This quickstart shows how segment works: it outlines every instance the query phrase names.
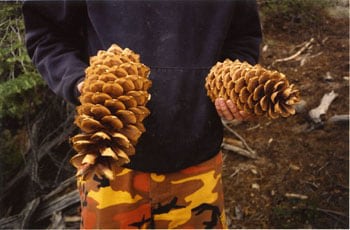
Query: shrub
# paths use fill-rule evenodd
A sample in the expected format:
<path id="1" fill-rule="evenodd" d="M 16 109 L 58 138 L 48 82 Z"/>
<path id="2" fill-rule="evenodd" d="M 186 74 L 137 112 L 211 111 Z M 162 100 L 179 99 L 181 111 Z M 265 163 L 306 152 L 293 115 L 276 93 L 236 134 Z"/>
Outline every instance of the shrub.
<path id="1" fill-rule="evenodd" d="M 2 122 L 9 118 L 22 119 L 25 113 L 30 113 L 34 111 L 33 108 L 41 103 L 41 99 L 37 95 L 38 90 L 42 89 L 44 83 L 32 64 L 24 45 L 24 25 L 21 10 L 21 4 L 17 2 L 0 2 L 0 33 L 1 37 L 0 42 L 0 119 Z"/>

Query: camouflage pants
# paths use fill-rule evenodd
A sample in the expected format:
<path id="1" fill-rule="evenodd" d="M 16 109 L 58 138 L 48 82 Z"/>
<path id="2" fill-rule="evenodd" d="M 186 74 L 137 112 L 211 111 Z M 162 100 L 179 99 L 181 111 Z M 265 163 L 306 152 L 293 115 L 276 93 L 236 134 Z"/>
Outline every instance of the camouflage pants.
<path id="1" fill-rule="evenodd" d="M 118 169 L 118 174 L 115 180 L 112 181 L 96 176 L 92 179 L 85 181 L 78 177 L 78 188 L 80 193 L 81 203 L 81 215 L 82 219 L 81 226 L 82 229 L 96 228 L 102 229 L 113 228 L 160 228 L 164 229 L 173 228 L 198 228 L 202 229 L 207 228 L 226 228 L 221 177 L 222 156 L 220 153 L 213 158 L 198 165 L 190 167 L 175 173 L 164 174 L 146 173 L 124 168 Z"/>

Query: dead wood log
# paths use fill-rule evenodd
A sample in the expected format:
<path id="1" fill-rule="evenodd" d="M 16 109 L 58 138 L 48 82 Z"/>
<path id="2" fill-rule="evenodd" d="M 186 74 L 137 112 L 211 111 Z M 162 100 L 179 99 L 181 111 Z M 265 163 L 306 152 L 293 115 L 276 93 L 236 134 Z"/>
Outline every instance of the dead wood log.
<path id="1" fill-rule="evenodd" d="M 315 124 L 316 123 L 322 123 L 322 121 L 321 116 L 326 114 L 327 111 L 332 101 L 339 95 L 333 91 L 329 92 L 331 93 L 326 94 L 323 96 L 319 105 L 319 106 L 309 111 L 309 116 Z"/>
<path id="2" fill-rule="evenodd" d="M 55 190 L 53 190 L 49 193 L 44 196 L 43 195 L 42 201 L 46 202 L 45 201 L 53 199 L 53 197 L 55 197 L 63 191 L 69 189 L 67 188 L 73 187 L 73 186 L 76 182 L 76 178 L 77 177 L 73 176 L 60 183 Z"/>
<path id="3" fill-rule="evenodd" d="M 71 125 L 67 127 L 66 124 L 62 124 L 62 128 L 64 128 L 64 131 L 59 134 L 53 139 L 50 141 L 46 142 L 40 146 L 37 150 L 36 159 L 29 158 L 25 165 L 23 169 L 17 173 L 17 174 L 12 180 L 7 183 L 5 188 L 2 190 L 2 194 L 0 196 L 0 203 L 7 197 L 12 190 L 13 189 L 27 176 L 31 173 L 32 165 L 35 160 L 39 161 L 55 147 L 60 144 L 68 140 L 69 137 L 73 132 L 76 128 L 71 122 Z M 28 149 L 29 153 L 26 155 L 30 156 L 32 149 Z"/>
<path id="4" fill-rule="evenodd" d="M 62 212 L 58 211 L 60 212 L 54 212 L 51 218 L 50 217 L 51 222 L 50 227 L 49 225 L 48 229 L 66 229 L 66 227 L 64 219 L 62 215 Z"/>
<path id="5" fill-rule="evenodd" d="M 40 206 L 39 206 L 35 216 L 36 216 L 36 221 L 39 221 L 47 217 L 54 215 L 54 213 L 62 210 L 68 207 L 79 203 L 79 196 L 78 192 L 75 188 L 74 184 L 76 183 L 76 178 L 77 177 L 73 176 L 64 181 L 48 194 L 42 197 Z M 74 190 L 60 196 L 61 193 L 69 188 L 73 188 Z"/>
<path id="6" fill-rule="evenodd" d="M 4 228 L 21 229 L 28 228 L 33 222 L 38 222 L 48 217 L 53 217 L 53 224 L 57 225 L 62 222 L 59 222 L 58 213 L 67 208 L 71 206 L 79 204 L 80 200 L 78 192 L 75 188 L 66 194 L 62 192 L 70 188 L 71 188 L 76 181 L 76 177 L 71 177 L 63 182 L 55 189 L 48 194 L 44 196 L 36 198 L 27 204 L 25 208 L 18 214 L 8 217 L 0 219 L 0 228 Z"/>
<path id="7" fill-rule="evenodd" d="M 23 215 L 22 221 L 20 227 L 22 229 L 28 228 L 33 214 L 38 206 L 40 202 L 40 199 L 38 198 L 36 198 L 28 204 L 24 210 L 22 211 Z"/>
<path id="8" fill-rule="evenodd" d="M 5 218 L 0 219 L 0 228 L 5 229 L 25 229 L 29 227 L 31 218 L 32 218 L 33 214 L 41 201 L 38 197 L 27 204 L 26 206 L 19 214 Z"/>
<path id="9" fill-rule="evenodd" d="M 19 229 L 20 227 L 20 219 L 22 218 L 22 214 L 17 214 L 12 216 L 0 219 L 0 228 L 3 229 Z"/>
<path id="10" fill-rule="evenodd" d="M 40 202 L 40 198 L 37 198 L 27 204 L 26 208 L 22 210 L 22 212 L 18 214 L 8 217 L 0 219 L 0 228 L 5 229 L 25 229 L 29 227 L 33 220 L 36 222 L 38 222 L 46 218 L 51 216 L 60 211 L 73 205 L 78 205 L 80 201 L 78 190 L 74 190 L 53 200 L 44 202 Z"/>
<path id="11" fill-rule="evenodd" d="M 78 205 L 80 201 L 80 199 L 79 194 L 77 190 L 72 190 L 72 191 L 68 193 L 58 197 L 56 199 L 42 202 L 38 208 L 36 213 L 35 214 L 35 221 L 37 222 L 53 215 L 54 213 L 62 210 L 73 205 Z"/>

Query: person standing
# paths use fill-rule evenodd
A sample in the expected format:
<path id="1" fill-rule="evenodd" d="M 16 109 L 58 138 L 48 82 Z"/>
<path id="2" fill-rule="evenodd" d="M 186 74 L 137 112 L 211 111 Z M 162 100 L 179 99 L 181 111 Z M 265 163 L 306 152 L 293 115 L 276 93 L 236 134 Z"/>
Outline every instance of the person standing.
<path id="1" fill-rule="evenodd" d="M 238 59 L 253 64 L 257 63 L 262 36 L 256 1 L 251 0 L 221 1 L 187 1 L 183 0 L 169 1 L 152 0 L 130 1 L 65 1 L 24 1 L 23 8 L 26 32 L 26 45 L 31 58 L 50 88 L 58 95 L 70 103 L 79 104 L 78 99 L 89 57 L 94 55 L 100 50 L 105 50 L 112 44 L 131 49 L 140 54 L 142 62 L 151 68 L 150 80 L 154 83 L 149 91 L 152 97 L 147 106 L 152 114 L 143 122 L 147 130 L 141 137 L 136 147 L 136 154 L 130 158 L 131 162 L 115 170 L 119 173 L 113 181 L 96 175 L 91 179 L 78 178 L 78 186 L 81 198 L 82 218 L 81 228 L 226 228 L 221 177 L 222 154 L 220 150 L 223 134 L 221 119 L 231 120 L 236 119 L 243 120 L 249 117 L 242 111 L 238 111 L 233 102 L 217 99 L 214 105 L 207 96 L 204 86 L 205 78 L 211 67 L 217 62 L 229 58 L 233 60 Z"/>

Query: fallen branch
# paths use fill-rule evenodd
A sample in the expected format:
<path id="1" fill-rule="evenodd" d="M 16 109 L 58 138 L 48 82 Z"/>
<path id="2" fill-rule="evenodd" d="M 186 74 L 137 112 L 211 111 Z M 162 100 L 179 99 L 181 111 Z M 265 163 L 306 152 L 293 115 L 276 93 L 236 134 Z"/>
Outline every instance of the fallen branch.
<path id="1" fill-rule="evenodd" d="M 60 184 L 57 188 L 45 196 L 36 198 L 27 204 L 25 208 L 18 214 L 8 217 L 0 219 L 0 224 L 1 228 L 22 229 L 28 228 L 32 221 L 37 222 L 51 216 L 53 218 L 57 221 L 57 214 L 64 209 L 73 205 L 78 205 L 80 201 L 79 194 L 77 190 L 75 189 L 63 195 L 59 196 L 59 194 L 73 185 L 76 181 L 76 177 L 71 177 L 66 180 Z"/>
<path id="2" fill-rule="evenodd" d="M 313 122 L 317 123 L 321 123 L 322 121 L 321 116 L 326 114 L 327 111 L 332 101 L 339 95 L 333 91 L 332 91 L 329 93 L 324 95 L 322 98 L 319 106 L 309 111 L 309 115 Z"/>
<path id="3" fill-rule="evenodd" d="M 64 222 L 69 223 L 79 222 L 81 221 L 81 217 L 77 215 L 73 216 L 65 216 L 64 218 Z"/>
<path id="4" fill-rule="evenodd" d="M 20 227 L 20 229 L 25 229 L 29 227 L 30 221 L 33 214 L 38 206 L 40 202 L 40 199 L 38 198 L 36 198 L 28 204 L 24 210 L 22 211 L 23 215 L 22 221 Z"/>
<path id="5" fill-rule="evenodd" d="M 55 212 L 60 211 L 64 209 L 73 205 L 79 204 L 80 200 L 79 194 L 77 190 L 72 190 L 72 191 L 51 201 L 41 202 L 43 203 L 39 206 L 35 215 L 36 219 L 34 220 L 37 222 L 53 215 Z"/>
<path id="6" fill-rule="evenodd" d="M 241 148 L 244 148 L 244 146 L 242 142 L 242 141 L 232 138 L 228 137 L 224 137 L 223 139 L 223 143 L 230 145 L 234 145 Z"/>
<path id="7" fill-rule="evenodd" d="M 300 49 L 294 54 L 288 57 L 284 58 L 277 59 L 271 64 L 274 65 L 276 63 L 280 62 L 284 62 L 292 60 L 296 58 L 297 57 L 307 49 L 310 47 L 311 47 L 311 45 L 314 41 L 316 39 L 312 38 L 305 44 L 305 45 L 300 48 L 302 49 Z"/>
<path id="8" fill-rule="evenodd" d="M 255 152 L 251 152 L 239 147 L 234 145 L 230 145 L 228 144 L 222 143 L 221 147 L 226 150 L 232 151 L 236 153 L 244 156 L 250 158 L 255 159 L 259 158 L 258 157 Z"/>
<path id="9" fill-rule="evenodd" d="M 0 219 L 0 223 L 1 229 L 19 229 L 20 227 L 20 221 L 18 221 L 22 218 L 22 214 L 17 214 L 12 216 Z"/>
<path id="10" fill-rule="evenodd" d="M 64 131 L 57 135 L 54 139 L 49 142 L 42 144 L 38 149 L 37 155 L 37 159 L 35 159 L 39 161 L 46 155 L 54 148 L 58 145 L 68 140 L 69 135 L 77 128 L 72 124 L 67 127 L 66 125 L 68 124 L 62 124 L 60 128 L 64 128 Z M 2 190 L 2 194 L 0 196 L 0 202 L 1 202 L 9 195 L 13 188 L 27 176 L 31 173 L 32 165 L 32 161 L 34 161 L 35 160 L 31 158 L 30 158 L 25 165 L 25 167 L 10 181 L 6 184 L 6 187 Z M 30 153 L 34 150 L 30 149 L 29 149 L 27 154 L 25 155 L 30 155 Z"/>
<path id="11" fill-rule="evenodd" d="M 33 214 L 41 201 L 38 197 L 27 204 L 26 206 L 20 213 L 13 216 L 8 217 L 0 219 L 0 225 L 2 229 L 25 229 L 29 227 L 30 221 Z"/>
<path id="12" fill-rule="evenodd" d="M 58 185 L 56 189 L 53 190 L 48 194 L 42 197 L 42 203 L 38 209 L 38 211 L 36 214 L 36 221 L 42 220 L 43 219 L 54 214 L 54 213 L 79 202 L 79 197 L 78 192 L 76 189 L 68 193 L 61 196 L 58 196 L 60 193 L 73 186 L 75 188 L 74 184 L 76 183 L 76 178 L 77 177 L 73 176 L 64 181 L 60 184 Z M 51 206 L 55 206 L 55 208 L 49 207 Z"/>
<path id="13" fill-rule="evenodd" d="M 66 229 L 65 223 L 64 219 L 62 215 L 62 212 L 54 212 L 50 219 L 51 221 L 51 223 L 49 227 L 47 228 L 50 229 Z"/>
<path id="14" fill-rule="evenodd" d="M 72 176 L 59 184 L 56 189 L 52 190 L 52 191 L 44 196 L 43 196 L 42 200 L 43 202 L 51 199 L 56 196 L 60 193 L 68 188 L 73 186 L 76 182 L 76 176 Z"/>
<path id="15" fill-rule="evenodd" d="M 225 149 L 233 151 L 245 156 L 255 159 L 257 158 L 257 152 L 252 149 L 251 149 L 243 137 L 242 137 L 236 132 L 228 126 L 227 122 L 223 121 L 223 124 L 226 129 L 239 139 L 247 150 L 244 149 L 237 146 L 231 145 L 230 145 L 223 143 L 222 147 Z"/>
<path id="16" fill-rule="evenodd" d="M 296 60 L 300 61 L 300 66 L 303 66 L 306 62 L 306 61 L 316 57 L 324 53 L 322 51 L 318 53 L 313 55 L 307 54 L 304 55 L 299 57 L 300 58 L 296 58 Z"/>
<path id="17" fill-rule="evenodd" d="M 341 115 L 335 115 L 330 118 L 327 120 L 327 124 L 342 124 L 346 123 L 349 124 L 349 116 L 348 114 L 345 114 Z"/>

